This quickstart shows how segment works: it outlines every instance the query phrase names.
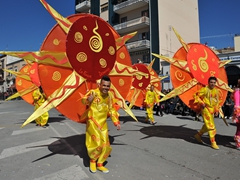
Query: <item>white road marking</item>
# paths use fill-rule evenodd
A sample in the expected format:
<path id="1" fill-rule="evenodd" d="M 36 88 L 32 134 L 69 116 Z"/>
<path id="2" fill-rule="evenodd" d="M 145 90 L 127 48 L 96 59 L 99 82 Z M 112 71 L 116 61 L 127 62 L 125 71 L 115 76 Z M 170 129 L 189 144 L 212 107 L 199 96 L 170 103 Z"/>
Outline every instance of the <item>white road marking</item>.
<path id="1" fill-rule="evenodd" d="M 39 131 L 48 129 L 49 128 L 45 128 L 37 127 L 39 128 L 34 128 L 19 130 L 13 131 L 12 135 L 18 135 L 28 133 Z"/>
<path id="2" fill-rule="evenodd" d="M 11 113 L 14 111 L 8 111 L 4 112 L 0 112 L 0 114 L 4 114 Z"/>
<path id="3" fill-rule="evenodd" d="M 43 148 L 47 148 L 43 145 L 48 145 L 54 142 L 55 141 L 57 140 L 55 139 L 50 139 L 42 141 L 26 144 L 18 146 L 5 149 L 4 149 L 0 155 L 0 159 L 2 159 L 16 155 L 22 154 L 25 153 L 32 151 L 33 151 Z M 36 147 L 38 146 L 43 146 L 41 147 Z"/>
<path id="4" fill-rule="evenodd" d="M 35 178 L 34 180 L 61 180 L 59 179 L 64 180 L 78 180 L 89 179 L 89 178 L 85 172 L 83 171 L 81 167 L 77 165 L 74 165 L 70 167 L 59 171 L 39 178 Z"/>

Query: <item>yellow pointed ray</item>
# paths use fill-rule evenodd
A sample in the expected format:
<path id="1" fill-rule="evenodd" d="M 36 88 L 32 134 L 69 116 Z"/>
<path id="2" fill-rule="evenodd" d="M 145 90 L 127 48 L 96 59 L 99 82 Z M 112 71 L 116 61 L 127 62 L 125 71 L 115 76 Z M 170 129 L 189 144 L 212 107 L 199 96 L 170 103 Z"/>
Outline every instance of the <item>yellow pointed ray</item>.
<path id="1" fill-rule="evenodd" d="M 117 75 L 128 76 L 137 75 L 146 76 L 147 74 L 143 72 L 141 72 L 137 70 L 132 68 L 132 67 L 122 64 L 118 62 L 116 62 L 114 66 L 114 67 L 109 74 L 110 75 Z"/>
<path id="2" fill-rule="evenodd" d="M 222 61 L 219 61 L 219 68 L 220 68 L 231 62 L 233 60 L 226 60 Z"/>
<path id="3" fill-rule="evenodd" d="M 130 110 L 132 108 L 136 101 L 136 100 L 138 97 L 141 91 L 141 90 L 134 88 L 134 92 L 130 103 L 129 101 L 130 104 L 129 105 Z"/>
<path id="4" fill-rule="evenodd" d="M 223 81 L 221 79 L 217 78 L 217 81 L 216 86 L 224 90 L 226 90 L 230 92 L 233 92 L 233 88 L 232 90 L 228 85 L 229 84 L 227 84 Z"/>
<path id="5" fill-rule="evenodd" d="M 188 47 L 187 43 L 185 43 L 181 36 L 180 36 L 176 30 L 172 27 L 173 30 L 179 41 L 182 45 L 186 51 L 187 53 L 189 51 L 189 47 Z"/>
<path id="6" fill-rule="evenodd" d="M 221 107 L 219 110 L 219 113 L 223 120 L 226 125 L 228 126 L 228 122 L 226 121 L 225 116 Z"/>
<path id="7" fill-rule="evenodd" d="M 18 72 L 10 70 L 4 69 L 3 70 L 12 74 L 23 79 L 28 80 L 26 81 L 31 81 L 30 76 L 26 73 Z"/>
<path id="8" fill-rule="evenodd" d="M 5 101 L 7 101 L 13 99 L 14 99 L 21 96 L 21 97 L 39 88 L 37 86 L 33 84 L 33 85 L 20 91 L 19 91 L 6 99 Z"/>
<path id="9" fill-rule="evenodd" d="M 153 90 L 159 95 L 163 97 L 166 95 L 164 94 L 160 91 L 156 89 Z"/>
<path id="10" fill-rule="evenodd" d="M 188 66 L 187 61 L 176 59 L 171 58 L 169 57 L 163 56 L 153 53 L 152 54 L 152 55 L 159 58 L 160 59 L 162 59 L 177 67 L 178 67 L 188 72 L 190 72 L 190 70 Z"/>
<path id="11" fill-rule="evenodd" d="M 187 91 L 197 84 L 199 82 L 194 78 L 190 80 L 184 84 L 176 88 L 172 91 L 166 95 L 165 94 L 164 98 L 161 99 L 160 102 L 164 101 L 178 95 L 180 95 L 185 92 Z"/>
<path id="12" fill-rule="evenodd" d="M 14 51 L 10 52 L 6 51 L 0 51 L 0 54 L 3 54 L 12 56 L 22 58 L 25 60 L 36 62 L 40 64 L 52 65 L 55 66 L 60 67 L 64 67 L 71 68 L 71 66 L 69 62 L 65 52 L 53 52 L 45 51 L 27 52 L 20 52 Z"/>
<path id="13" fill-rule="evenodd" d="M 120 94 L 113 84 L 111 86 L 112 91 L 113 89 L 114 97 L 118 100 L 117 103 L 127 114 L 129 114 L 134 120 L 138 121 L 134 114 L 132 112 L 130 108 L 126 105 L 125 100 Z"/>
<path id="14" fill-rule="evenodd" d="M 149 71 L 152 70 L 152 67 L 155 61 L 155 58 L 154 58 L 147 67 L 147 68 Z"/>
<path id="15" fill-rule="evenodd" d="M 66 79 L 62 85 L 61 86 L 61 87 L 54 91 L 42 105 L 25 121 L 22 126 L 23 127 L 29 123 L 33 121 L 40 116 L 51 109 L 58 106 L 61 103 L 66 99 L 74 92 L 76 88 L 80 86 L 85 80 L 84 78 L 80 76 L 74 71 L 66 78 Z M 67 87 L 68 85 L 68 88 L 64 88 Z"/>
<path id="16" fill-rule="evenodd" d="M 67 35 L 72 24 L 67 18 L 65 18 L 62 16 L 54 9 L 44 0 L 40 0 L 40 1 L 46 9 L 52 16 L 57 22 L 64 31 Z"/>
<path id="17" fill-rule="evenodd" d="M 118 50 L 124 45 L 125 45 L 126 42 L 138 33 L 136 32 L 138 31 L 131 33 L 117 39 L 116 40 L 116 49 Z"/>

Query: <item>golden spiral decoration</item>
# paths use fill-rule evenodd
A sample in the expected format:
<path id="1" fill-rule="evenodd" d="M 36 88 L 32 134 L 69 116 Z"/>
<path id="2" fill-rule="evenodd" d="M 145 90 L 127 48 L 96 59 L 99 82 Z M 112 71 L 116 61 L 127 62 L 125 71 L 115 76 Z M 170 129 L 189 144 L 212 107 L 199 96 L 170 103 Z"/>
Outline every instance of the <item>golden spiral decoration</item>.
<path id="1" fill-rule="evenodd" d="M 22 85 L 22 81 L 20 80 L 16 83 L 20 86 Z"/>
<path id="2" fill-rule="evenodd" d="M 97 28 L 98 30 L 98 25 L 96 20 L 96 26 L 93 30 L 93 32 L 95 35 L 91 37 L 89 41 L 89 45 L 92 51 L 95 52 L 100 52 L 102 50 L 103 46 L 103 42 L 101 37 L 99 33 L 96 32 Z"/>
<path id="3" fill-rule="evenodd" d="M 22 70 L 26 73 L 27 73 L 29 68 L 27 67 L 26 67 Z"/>
<path id="4" fill-rule="evenodd" d="M 140 88 L 141 87 L 143 86 L 143 83 L 140 83 L 138 84 Z"/>
<path id="5" fill-rule="evenodd" d="M 194 60 L 191 61 L 191 62 L 193 70 L 195 70 L 196 72 L 197 68 L 197 67 L 195 63 L 194 64 Z"/>
<path id="6" fill-rule="evenodd" d="M 99 61 L 100 64 L 102 68 L 105 68 L 107 65 L 107 63 L 105 59 L 103 58 L 102 57 Z"/>
<path id="7" fill-rule="evenodd" d="M 109 33 L 106 33 L 105 36 L 109 36 Z"/>
<path id="8" fill-rule="evenodd" d="M 140 80 L 144 77 L 140 75 L 136 75 L 136 79 L 139 80 Z"/>
<path id="9" fill-rule="evenodd" d="M 121 52 L 119 56 L 122 60 L 123 58 L 124 60 L 125 56 L 124 52 Z"/>
<path id="10" fill-rule="evenodd" d="M 185 75 L 182 75 L 184 74 L 180 71 L 179 70 L 175 71 L 175 78 L 176 76 L 177 80 L 182 81 L 184 81 L 185 77 Z"/>
<path id="11" fill-rule="evenodd" d="M 54 39 L 53 42 L 53 44 L 57 46 L 58 44 L 59 46 L 60 42 L 58 39 Z"/>
<path id="12" fill-rule="evenodd" d="M 76 57 L 77 60 L 82 63 L 83 62 L 87 61 L 87 57 L 86 53 L 82 52 L 79 52 Z"/>
<path id="13" fill-rule="evenodd" d="M 126 83 L 125 82 L 121 77 L 119 80 L 119 85 L 122 86 Z"/>
<path id="14" fill-rule="evenodd" d="M 83 36 L 80 32 L 76 32 L 74 36 L 74 41 L 77 43 L 81 43 L 83 40 Z"/>
<path id="15" fill-rule="evenodd" d="M 115 50 L 113 46 L 110 46 L 108 49 L 108 51 L 110 55 L 114 55 L 115 54 Z"/>
<path id="16" fill-rule="evenodd" d="M 61 73 L 59 71 L 55 71 L 52 76 L 52 80 L 57 81 L 59 81 L 61 78 Z"/>
<path id="17" fill-rule="evenodd" d="M 29 72 L 32 74 L 36 73 L 35 72 L 35 69 L 33 69 Z"/>
<path id="18" fill-rule="evenodd" d="M 153 75 L 154 75 L 154 71 L 151 71 L 150 74 Z"/>
<path id="19" fill-rule="evenodd" d="M 154 86 L 157 87 L 159 86 L 158 83 L 155 83 Z"/>
<path id="20" fill-rule="evenodd" d="M 198 60 L 198 64 L 202 72 L 207 72 L 209 69 L 208 63 L 206 61 L 208 57 L 208 55 L 205 49 L 204 50 L 205 56 L 204 57 L 200 57 Z"/>
<path id="21" fill-rule="evenodd" d="M 88 30 L 86 26 L 84 24 L 83 28 L 86 32 Z"/>
<path id="22" fill-rule="evenodd" d="M 215 76 L 216 72 L 214 71 L 210 71 L 210 76 Z"/>

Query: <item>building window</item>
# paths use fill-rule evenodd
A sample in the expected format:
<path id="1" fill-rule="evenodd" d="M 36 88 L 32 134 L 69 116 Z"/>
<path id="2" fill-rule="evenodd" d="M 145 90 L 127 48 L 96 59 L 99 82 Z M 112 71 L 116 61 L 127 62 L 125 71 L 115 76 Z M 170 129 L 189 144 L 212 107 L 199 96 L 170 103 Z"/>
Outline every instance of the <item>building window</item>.
<path id="1" fill-rule="evenodd" d="M 141 40 L 149 40 L 150 39 L 149 32 L 144 32 L 139 34 L 138 35 L 138 39 Z"/>
<path id="2" fill-rule="evenodd" d="M 101 13 L 102 13 L 108 10 L 108 3 L 105 3 L 101 5 Z"/>
<path id="3" fill-rule="evenodd" d="M 150 63 L 150 55 L 149 54 L 145 54 L 145 56 L 144 54 L 142 59 L 144 63 Z"/>
<path id="4" fill-rule="evenodd" d="M 126 17 L 122 17 L 121 19 L 121 23 L 127 22 L 127 15 Z"/>
<path id="5" fill-rule="evenodd" d="M 141 16 L 144 16 L 149 17 L 149 10 L 145 10 L 141 12 Z"/>

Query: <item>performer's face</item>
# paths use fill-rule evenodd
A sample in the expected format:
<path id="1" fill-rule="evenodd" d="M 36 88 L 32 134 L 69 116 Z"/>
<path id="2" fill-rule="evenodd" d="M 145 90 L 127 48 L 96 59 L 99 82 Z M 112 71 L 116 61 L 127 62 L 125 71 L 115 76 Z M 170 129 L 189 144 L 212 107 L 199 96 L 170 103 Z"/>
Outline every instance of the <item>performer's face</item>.
<path id="1" fill-rule="evenodd" d="M 100 87 L 99 88 L 102 94 L 106 95 L 106 93 L 107 95 L 110 88 L 111 82 L 109 81 L 102 80 L 100 83 Z"/>
<path id="2" fill-rule="evenodd" d="M 152 85 L 151 84 L 150 90 L 153 91 L 154 90 L 154 86 Z"/>
<path id="3" fill-rule="evenodd" d="M 210 89 L 213 89 L 214 88 L 216 84 L 216 80 L 211 80 L 210 79 L 209 84 Z"/>

